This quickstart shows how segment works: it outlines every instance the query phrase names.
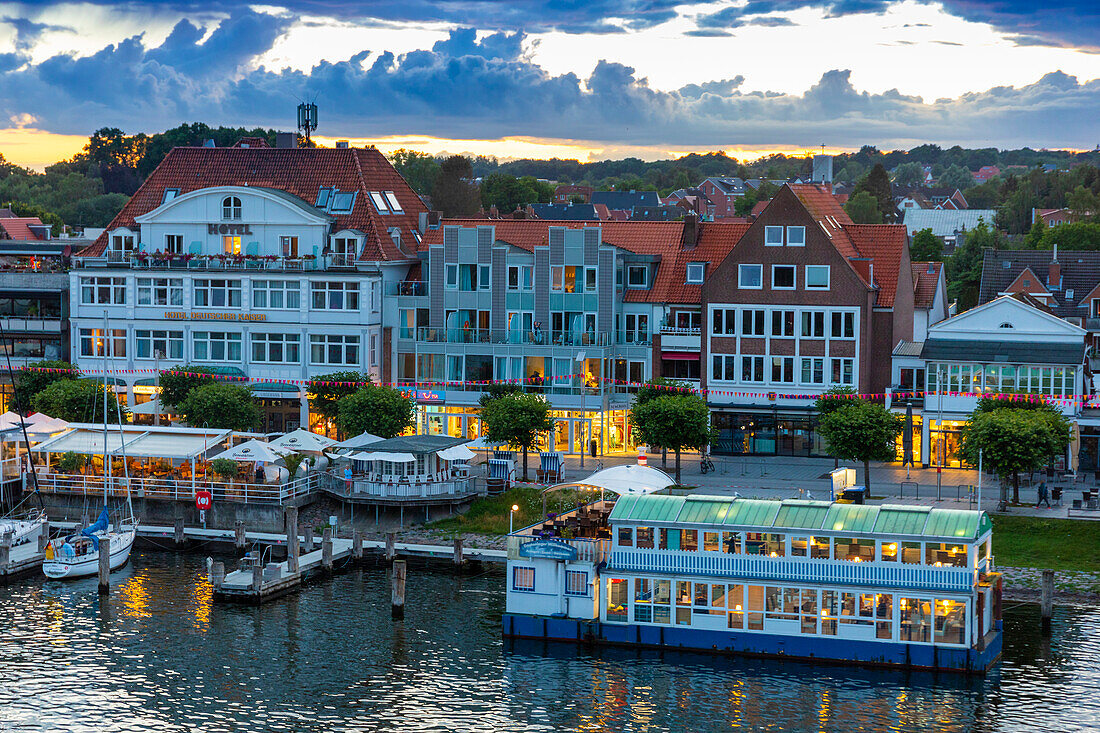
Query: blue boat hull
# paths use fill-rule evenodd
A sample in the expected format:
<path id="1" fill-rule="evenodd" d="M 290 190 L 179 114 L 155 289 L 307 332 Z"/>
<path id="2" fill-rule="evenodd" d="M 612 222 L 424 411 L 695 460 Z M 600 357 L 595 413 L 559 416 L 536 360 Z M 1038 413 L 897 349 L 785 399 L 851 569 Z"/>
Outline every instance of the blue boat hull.
<path id="1" fill-rule="evenodd" d="M 717 631 L 601 622 L 505 613 L 502 619 L 504 637 L 692 651 L 765 657 L 777 657 L 832 663 L 949 671 L 984 674 L 1001 656 L 1002 631 L 994 631 L 987 635 L 983 649 L 965 649 L 887 641 L 858 641 L 817 636 L 804 637 L 730 631 Z"/>

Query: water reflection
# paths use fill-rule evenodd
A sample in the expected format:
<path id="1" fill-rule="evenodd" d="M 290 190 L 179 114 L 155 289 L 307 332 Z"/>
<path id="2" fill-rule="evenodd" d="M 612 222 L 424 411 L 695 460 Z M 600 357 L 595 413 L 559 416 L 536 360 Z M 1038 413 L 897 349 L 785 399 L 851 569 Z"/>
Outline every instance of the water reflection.
<path id="1" fill-rule="evenodd" d="M 66 583 L 29 582 L 0 590 L 0 730 L 222 731 L 656 731 L 781 730 L 804 731 L 1060 731 L 1093 729 L 1100 714 L 1095 660 L 1100 651 L 1100 610 L 1059 609 L 1050 641 L 1041 639 L 1034 606 L 1006 610 L 1006 659 L 996 673 L 985 679 L 647 651 L 595 649 L 533 642 L 501 643 L 499 632 L 502 574 L 462 579 L 417 569 L 410 571 L 405 621 L 390 620 L 388 575 L 384 569 L 357 569 L 261 608 L 212 605 L 203 558 L 138 552 L 129 568 L 112 576 L 113 588 L 103 613 L 94 578 Z"/>

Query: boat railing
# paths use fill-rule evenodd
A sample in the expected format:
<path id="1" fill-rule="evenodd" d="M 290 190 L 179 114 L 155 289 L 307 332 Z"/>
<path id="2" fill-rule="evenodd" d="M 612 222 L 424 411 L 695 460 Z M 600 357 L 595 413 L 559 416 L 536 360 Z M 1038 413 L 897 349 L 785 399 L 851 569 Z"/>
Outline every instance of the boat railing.
<path id="1" fill-rule="evenodd" d="M 259 504 L 283 504 L 290 500 L 314 492 L 319 482 L 315 476 L 307 476 L 282 484 L 260 484 L 245 482 L 197 481 L 193 483 L 188 479 L 137 478 L 111 477 L 106 480 L 106 494 L 113 497 L 125 497 L 128 488 L 132 497 L 171 500 L 193 500 L 197 491 L 209 491 L 215 503 L 224 501 Z M 104 496 L 105 477 L 47 473 L 40 473 L 38 477 L 38 489 L 43 492 L 71 494 L 95 498 Z"/>
<path id="2" fill-rule="evenodd" d="M 606 559 L 611 547 L 611 541 L 607 539 L 569 538 L 560 538 L 556 537 L 551 540 L 556 543 L 564 543 L 574 548 L 577 553 L 573 561 L 578 562 L 584 562 L 599 563 Z M 507 555 L 509 560 L 515 560 L 522 559 L 521 549 L 525 544 L 546 541 L 542 538 L 528 535 L 520 535 L 514 534 L 508 536 Z"/>
<path id="3" fill-rule="evenodd" d="M 616 570 L 667 574 L 730 576 L 782 582 L 885 586 L 900 588 L 965 591 L 973 588 L 977 575 L 976 569 L 964 567 L 916 565 L 891 562 L 854 562 L 841 560 L 801 558 L 777 558 L 753 555 L 687 551 L 657 551 L 633 548 L 616 547 L 610 552 L 609 565 L 612 572 Z"/>

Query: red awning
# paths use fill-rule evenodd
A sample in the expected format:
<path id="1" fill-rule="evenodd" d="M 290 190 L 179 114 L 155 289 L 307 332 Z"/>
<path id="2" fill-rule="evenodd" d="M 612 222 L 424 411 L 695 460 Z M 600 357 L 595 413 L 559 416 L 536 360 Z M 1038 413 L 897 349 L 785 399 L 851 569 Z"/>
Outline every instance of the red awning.
<path id="1" fill-rule="evenodd" d="M 698 352 L 662 351 L 661 358 L 667 360 L 687 360 L 698 361 L 700 358 L 700 353 Z"/>

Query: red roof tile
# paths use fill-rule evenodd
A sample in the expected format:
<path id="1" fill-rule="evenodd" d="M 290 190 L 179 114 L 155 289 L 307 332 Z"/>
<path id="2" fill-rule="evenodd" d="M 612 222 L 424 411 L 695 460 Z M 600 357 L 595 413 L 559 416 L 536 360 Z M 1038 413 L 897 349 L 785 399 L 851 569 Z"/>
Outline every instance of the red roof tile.
<path id="1" fill-rule="evenodd" d="M 934 302 L 941 269 L 944 264 L 940 262 L 911 262 L 911 268 L 914 285 L 914 308 L 931 308 Z"/>
<path id="2" fill-rule="evenodd" d="M 880 287 L 875 306 L 892 308 L 897 289 L 899 273 L 902 260 L 908 246 L 906 229 L 904 225 L 860 225 L 848 223 L 843 226 L 842 236 L 834 236 L 833 241 L 838 242 L 842 239 L 847 239 L 856 250 L 856 254 L 849 256 L 872 258 L 874 284 Z"/>
<path id="3" fill-rule="evenodd" d="M 11 240 L 32 241 L 42 239 L 37 234 L 30 229 L 30 225 L 40 226 L 44 225 L 38 217 L 9 217 L 7 218 L 0 218 L 0 227 L 3 231 L 3 238 Z"/>
<path id="4" fill-rule="evenodd" d="M 678 247 L 674 253 L 663 256 L 649 290 L 626 290 L 624 301 L 685 304 L 701 302 L 701 284 L 690 284 L 686 282 L 687 264 L 694 262 L 705 262 L 707 276 L 722 263 L 736 244 L 750 227 L 749 223 L 701 222 L 697 245 L 693 248 Z"/>
<path id="5" fill-rule="evenodd" d="M 109 231 L 119 227 L 135 227 L 134 217 L 147 213 L 161 205 L 165 188 L 178 188 L 181 194 L 204 188 L 223 186 L 251 186 L 278 189 L 298 197 L 312 207 L 320 187 L 335 187 L 343 191 L 357 191 L 358 195 L 351 214 L 335 215 L 334 230 L 355 229 L 364 232 L 366 241 L 360 260 L 405 260 L 411 257 L 397 248 L 389 234 L 390 228 L 399 228 L 405 242 L 415 241 L 411 233 L 419 225 L 419 213 L 428 211 L 422 201 L 383 155 L 376 148 L 223 148 L 181 147 L 172 149 L 95 242 L 78 255 L 100 257 L 105 250 Z M 368 191 L 395 191 L 404 213 L 380 215 L 371 203 Z"/>

